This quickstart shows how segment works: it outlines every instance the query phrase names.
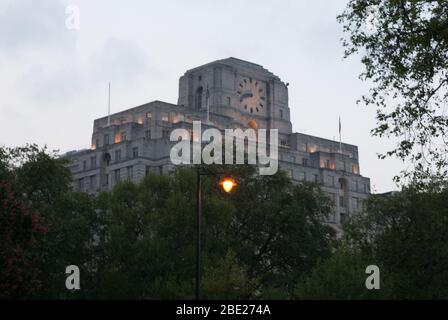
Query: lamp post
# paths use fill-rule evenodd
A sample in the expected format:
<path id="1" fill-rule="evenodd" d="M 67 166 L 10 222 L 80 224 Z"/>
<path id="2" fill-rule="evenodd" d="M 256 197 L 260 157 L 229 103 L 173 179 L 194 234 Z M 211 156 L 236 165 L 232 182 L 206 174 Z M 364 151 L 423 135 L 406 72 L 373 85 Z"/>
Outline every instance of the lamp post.
<path id="1" fill-rule="evenodd" d="M 196 269 L 195 296 L 196 300 L 200 300 L 201 276 L 201 226 L 202 204 L 203 197 L 202 194 L 202 175 L 217 175 L 221 173 L 209 173 L 201 172 L 200 166 L 197 169 L 197 191 L 196 222 Z M 234 179 L 227 177 L 223 177 L 219 183 L 221 187 L 226 193 L 230 193 L 235 186 L 237 185 Z"/>

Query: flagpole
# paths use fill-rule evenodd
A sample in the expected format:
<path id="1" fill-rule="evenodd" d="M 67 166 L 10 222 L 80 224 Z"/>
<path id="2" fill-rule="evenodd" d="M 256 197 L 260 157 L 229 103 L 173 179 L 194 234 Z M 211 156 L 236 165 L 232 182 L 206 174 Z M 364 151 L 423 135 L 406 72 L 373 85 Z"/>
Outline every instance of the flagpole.
<path id="1" fill-rule="evenodd" d="M 107 126 L 110 126 L 110 97 L 111 85 L 109 81 L 108 101 L 108 117 Z"/>
<path id="2" fill-rule="evenodd" d="M 342 155 L 342 144 L 341 140 L 342 142 L 341 137 L 341 119 L 339 115 L 339 151 Z"/>

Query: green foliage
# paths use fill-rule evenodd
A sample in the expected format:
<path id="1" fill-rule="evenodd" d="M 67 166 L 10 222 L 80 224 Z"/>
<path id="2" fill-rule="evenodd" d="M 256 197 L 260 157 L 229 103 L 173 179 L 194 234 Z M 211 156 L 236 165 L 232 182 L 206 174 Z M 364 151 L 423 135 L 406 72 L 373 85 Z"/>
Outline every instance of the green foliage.
<path id="1" fill-rule="evenodd" d="M 336 242 L 334 229 L 321 222 L 331 208 L 329 200 L 315 184 L 293 184 L 283 171 L 271 177 L 256 175 L 253 168 L 248 166 L 222 167 L 208 167 L 208 174 L 204 179 L 202 253 L 203 297 L 210 299 L 292 299 L 388 299 L 392 298 L 421 299 L 448 298 L 448 187 L 442 184 L 431 184 L 424 190 L 411 186 L 392 196 L 373 196 L 367 201 L 364 213 L 349 220 L 344 226 L 344 235 Z M 124 180 L 111 191 L 94 196 L 70 191 L 70 175 L 64 161 L 35 146 L 11 149 L 0 148 L 0 298 L 79 299 L 194 299 L 195 246 L 196 170 L 180 168 L 167 175 L 148 175 L 139 185 Z M 81 270 L 81 291 L 70 292 L 65 287 L 65 267 L 74 264 Z M 372 264 L 380 267 L 381 290 L 368 291 L 365 287 L 365 268 Z M 220 171 L 232 176 L 238 184 L 234 192 L 225 195 L 219 188 Z"/>
<path id="2" fill-rule="evenodd" d="M 368 200 L 365 214 L 353 218 L 344 226 L 345 230 L 341 247 L 337 249 L 331 258 L 318 264 L 312 273 L 303 279 L 299 284 L 296 293 L 299 298 L 321 298 L 354 299 L 374 298 L 391 299 L 446 299 L 448 295 L 448 203 L 448 188 L 442 188 L 438 185 L 423 191 L 415 187 L 405 188 L 402 192 L 388 197 L 374 195 Z M 363 285 L 366 277 L 363 273 L 366 267 L 371 264 L 379 266 L 381 273 L 381 289 L 368 292 Z"/>
<path id="3" fill-rule="evenodd" d="M 318 259 L 329 255 L 334 231 L 320 222 L 330 207 L 328 201 L 315 186 L 294 186 L 283 173 L 268 178 L 255 175 L 252 167 L 228 169 L 238 182 L 238 190 L 231 194 L 223 194 L 218 187 L 219 176 L 210 175 L 205 178 L 204 185 L 202 256 L 204 268 L 204 293 L 206 298 L 262 298 L 265 288 L 277 287 L 288 293 L 300 274 L 310 269 Z M 193 169 L 178 169 L 170 175 L 149 175 L 138 185 L 127 182 L 119 183 L 111 193 L 102 194 L 99 201 L 102 219 L 107 222 L 104 228 L 103 243 L 99 245 L 104 249 L 102 262 L 99 267 L 98 297 L 119 298 L 194 298 L 196 174 Z"/>
<path id="4" fill-rule="evenodd" d="M 365 71 L 359 77 L 374 84 L 369 93 L 361 98 L 366 105 L 373 105 L 377 110 L 377 127 L 372 130 L 373 134 L 382 137 L 396 136 L 399 140 L 395 148 L 380 157 L 393 156 L 413 162 L 415 170 L 404 171 L 404 177 L 410 177 L 423 184 L 427 178 L 434 177 L 443 179 L 448 175 L 447 140 L 448 118 L 446 114 L 446 104 L 448 100 L 448 2 L 444 0 L 396 0 L 392 1 L 374 0 L 350 0 L 344 12 L 338 18 L 348 36 L 343 43 L 346 49 L 346 56 L 361 53 Z M 398 182 L 401 177 L 395 177 Z"/>
<path id="5" fill-rule="evenodd" d="M 0 218 L 8 222 L 8 217 L 41 216 L 34 225 L 22 219 L 14 225 L 1 223 L 4 244 L 1 248 L 3 263 L 14 255 L 11 250 L 20 245 L 26 252 L 19 265 L 14 264 L 0 270 L 1 284 L 6 297 L 75 299 L 84 298 L 137 299 L 159 299 L 194 298 L 195 249 L 196 169 L 179 168 L 168 175 L 148 175 L 139 185 L 124 180 L 110 191 L 94 196 L 70 191 L 71 176 L 64 160 L 44 149 L 31 145 L 22 148 L 0 148 L 0 183 L 11 185 L 12 190 L 1 193 L 3 204 Z M 321 223 L 331 208 L 329 201 L 316 185 L 295 186 L 283 172 L 273 176 L 258 176 L 251 166 L 207 167 L 209 171 L 203 182 L 203 229 L 202 240 L 203 286 L 205 298 L 259 298 L 276 296 L 291 297 L 295 282 L 320 259 L 329 256 L 334 235 L 333 229 Z M 81 275 L 81 291 L 68 291 L 65 287 L 65 268 L 69 265 L 78 265 Z M 218 185 L 222 170 L 230 174 L 238 181 L 237 191 L 224 195 Z M 18 279 L 5 280 L 18 270 L 26 270 L 27 277 L 23 276 L 20 283 L 30 285 L 4 288 Z M 14 192 L 21 202 L 7 198 Z M 19 203 L 24 212 L 15 210 L 14 203 Z M 45 233 L 39 233 L 41 226 L 46 226 Z"/>

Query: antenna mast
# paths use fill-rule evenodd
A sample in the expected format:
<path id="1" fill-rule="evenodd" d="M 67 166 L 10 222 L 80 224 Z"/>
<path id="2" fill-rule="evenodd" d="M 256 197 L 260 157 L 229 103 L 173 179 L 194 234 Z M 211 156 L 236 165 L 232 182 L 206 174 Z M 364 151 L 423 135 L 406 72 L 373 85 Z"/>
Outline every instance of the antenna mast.
<path id="1" fill-rule="evenodd" d="M 109 81 L 108 99 L 108 117 L 107 126 L 110 126 L 110 97 L 111 85 Z"/>

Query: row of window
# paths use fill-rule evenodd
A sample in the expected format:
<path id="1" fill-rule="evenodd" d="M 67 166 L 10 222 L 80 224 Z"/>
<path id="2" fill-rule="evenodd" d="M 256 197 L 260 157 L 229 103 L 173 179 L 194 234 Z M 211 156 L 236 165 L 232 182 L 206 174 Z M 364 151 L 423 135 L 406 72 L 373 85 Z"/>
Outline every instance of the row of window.
<path id="1" fill-rule="evenodd" d="M 336 207 L 338 203 L 336 201 L 340 202 L 339 203 L 339 207 L 342 208 L 347 208 L 347 202 L 348 198 L 342 195 L 341 194 L 338 198 L 336 194 L 332 193 L 330 194 L 332 199 Z M 356 197 L 352 197 L 351 200 L 351 209 L 354 211 L 358 211 L 362 209 L 363 205 L 363 199 L 358 198 Z"/>
<path id="2" fill-rule="evenodd" d="M 97 175 L 93 175 L 89 177 L 88 178 L 82 178 L 78 179 L 78 190 L 81 191 L 85 191 L 89 190 L 94 191 L 98 189 L 99 187 L 98 182 Z M 129 167 L 125 168 L 126 172 L 126 179 L 131 180 L 135 179 L 134 178 L 134 170 L 133 166 L 127 166 Z M 121 172 L 122 174 L 122 169 L 117 169 L 113 171 L 114 182 L 116 183 L 120 181 L 121 181 L 122 177 Z M 108 186 L 109 184 L 109 174 L 105 174 L 104 186 Z M 87 189 L 86 182 L 87 179 L 89 180 L 88 188 Z"/>

